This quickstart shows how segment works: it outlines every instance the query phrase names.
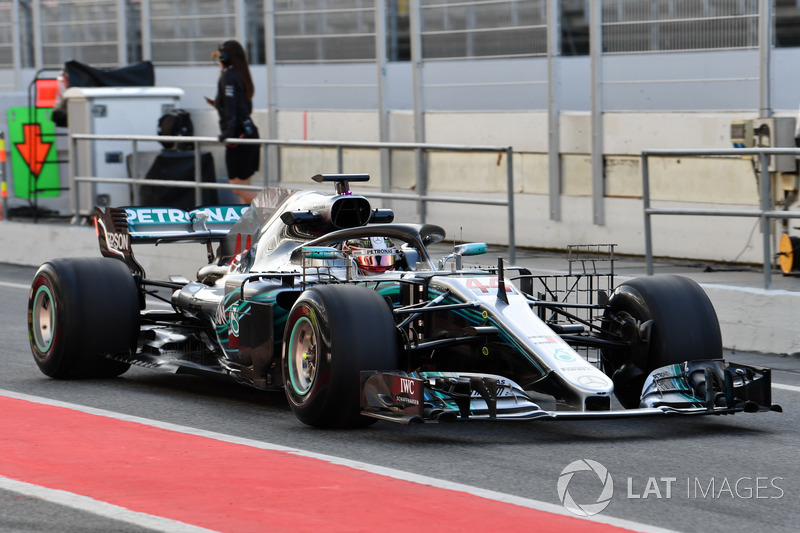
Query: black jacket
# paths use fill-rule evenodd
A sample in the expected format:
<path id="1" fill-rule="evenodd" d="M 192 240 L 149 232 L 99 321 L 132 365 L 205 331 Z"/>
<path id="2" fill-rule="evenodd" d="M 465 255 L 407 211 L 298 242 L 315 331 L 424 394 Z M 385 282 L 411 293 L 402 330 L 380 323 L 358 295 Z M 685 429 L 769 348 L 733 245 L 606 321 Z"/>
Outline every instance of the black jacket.
<path id="1" fill-rule="evenodd" d="M 252 110 L 252 102 L 247 96 L 243 82 L 239 74 L 231 68 L 225 68 L 219 77 L 217 94 L 215 100 L 215 106 L 219 114 L 220 140 L 227 138 L 237 138 L 244 133 L 243 122 L 250 117 Z"/>

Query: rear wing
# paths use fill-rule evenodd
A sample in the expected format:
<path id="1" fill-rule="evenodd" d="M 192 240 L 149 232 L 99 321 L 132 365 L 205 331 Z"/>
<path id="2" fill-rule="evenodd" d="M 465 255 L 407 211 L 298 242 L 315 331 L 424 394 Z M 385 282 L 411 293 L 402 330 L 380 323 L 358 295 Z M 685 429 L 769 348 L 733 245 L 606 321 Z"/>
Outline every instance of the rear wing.
<path id="1" fill-rule="evenodd" d="M 132 273 L 144 276 L 144 270 L 133 257 L 132 244 L 184 243 L 191 242 L 205 243 L 220 242 L 227 236 L 231 228 L 243 215 L 250 205 L 226 205 L 220 206 L 201 207 L 190 211 L 173 208 L 151 207 L 110 207 L 105 210 L 95 207 L 95 225 L 102 256 L 120 259 L 128 265 Z"/>

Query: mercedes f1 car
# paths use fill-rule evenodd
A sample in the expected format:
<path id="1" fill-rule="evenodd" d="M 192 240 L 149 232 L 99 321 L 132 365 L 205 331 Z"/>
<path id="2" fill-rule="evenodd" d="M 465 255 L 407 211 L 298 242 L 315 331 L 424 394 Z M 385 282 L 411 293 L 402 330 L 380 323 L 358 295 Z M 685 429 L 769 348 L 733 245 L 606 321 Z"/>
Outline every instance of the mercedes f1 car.
<path id="1" fill-rule="evenodd" d="M 395 223 L 392 210 L 373 208 L 365 197 L 352 193 L 350 183 L 369 180 L 369 175 L 314 175 L 315 182 L 335 185 L 332 193 L 265 188 L 250 206 L 216 206 L 191 210 L 140 207 L 96 209 L 95 221 L 102 257 L 55 259 L 40 266 L 31 285 L 28 310 L 29 346 L 42 373 L 60 379 L 119 376 L 133 364 L 179 373 L 223 375 L 258 389 L 283 389 L 294 414 L 302 422 L 317 427 L 354 427 L 380 420 L 402 423 L 468 420 L 519 420 L 593 418 L 681 414 L 692 415 L 781 410 L 771 403 L 770 370 L 723 361 L 720 327 L 710 300 L 696 282 L 676 275 L 632 279 L 618 285 L 599 286 L 597 273 L 580 271 L 561 276 L 540 276 L 500 260 L 490 266 L 466 266 L 465 258 L 487 252 L 483 242 L 455 245 L 436 260 L 431 247 L 443 248 L 444 230 L 437 225 Z M 173 275 L 167 280 L 150 280 L 132 252 L 134 244 L 192 242 L 206 246 L 209 262 L 198 270 L 195 280 Z"/>

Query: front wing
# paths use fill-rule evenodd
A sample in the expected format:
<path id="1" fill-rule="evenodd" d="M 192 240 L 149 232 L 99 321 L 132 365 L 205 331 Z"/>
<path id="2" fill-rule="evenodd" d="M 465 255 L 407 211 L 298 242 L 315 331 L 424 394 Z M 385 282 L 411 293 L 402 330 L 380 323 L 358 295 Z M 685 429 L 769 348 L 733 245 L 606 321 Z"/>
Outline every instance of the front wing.
<path id="1" fill-rule="evenodd" d="M 620 418 L 676 414 L 686 415 L 731 414 L 738 412 L 781 411 L 781 406 L 771 404 L 771 370 L 732 363 L 717 359 L 674 364 L 654 370 L 645 381 L 639 408 L 590 411 L 543 410 L 523 388 L 507 378 L 495 375 L 458 372 L 388 372 L 366 371 L 361 373 L 361 415 L 404 424 L 419 422 L 443 422 L 467 420 L 511 420 Z"/>

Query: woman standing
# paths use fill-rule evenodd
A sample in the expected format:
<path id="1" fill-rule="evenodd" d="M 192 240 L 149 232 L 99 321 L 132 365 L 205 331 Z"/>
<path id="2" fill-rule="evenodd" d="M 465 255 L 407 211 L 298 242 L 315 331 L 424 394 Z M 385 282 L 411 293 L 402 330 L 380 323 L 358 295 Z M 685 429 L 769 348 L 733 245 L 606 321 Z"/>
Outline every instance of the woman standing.
<path id="1" fill-rule="evenodd" d="M 258 138 L 259 134 L 251 118 L 254 88 L 244 49 L 238 41 L 229 40 L 220 44 L 217 51 L 212 55 L 221 66 L 216 98 L 212 100 L 207 98 L 207 102 L 217 108 L 220 129 L 219 140 L 235 138 Z M 235 144 L 227 142 L 225 152 L 225 160 L 229 181 L 234 184 L 251 185 L 251 176 L 259 169 L 260 158 L 260 146 L 253 144 Z M 249 204 L 258 192 L 250 190 L 233 190 L 243 203 Z"/>

